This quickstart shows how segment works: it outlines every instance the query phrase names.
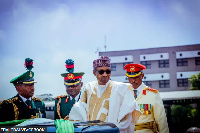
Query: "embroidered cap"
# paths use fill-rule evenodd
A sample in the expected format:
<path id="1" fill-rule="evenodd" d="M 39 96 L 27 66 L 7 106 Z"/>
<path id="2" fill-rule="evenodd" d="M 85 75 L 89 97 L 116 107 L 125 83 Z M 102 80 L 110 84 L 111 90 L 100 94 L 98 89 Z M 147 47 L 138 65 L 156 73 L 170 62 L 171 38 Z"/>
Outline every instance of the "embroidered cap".
<path id="1" fill-rule="evenodd" d="M 143 70 L 147 68 L 143 65 L 139 64 L 126 64 L 124 67 L 125 70 L 127 71 L 126 74 L 127 77 L 134 77 L 138 76 L 143 73 Z"/>
<path id="2" fill-rule="evenodd" d="M 82 77 L 84 74 L 84 72 L 78 72 L 74 73 L 74 61 L 72 59 L 68 59 L 68 61 L 67 59 L 65 63 L 66 63 L 65 67 L 66 65 L 66 71 L 69 73 L 64 73 L 60 75 L 63 77 L 64 77 L 64 85 L 68 86 L 77 85 L 80 83 L 81 83 L 82 79 Z"/>
<path id="3" fill-rule="evenodd" d="M 16 77 L 9 82 L 15 84 L 13 85 L 22 84 L 29 84 L 36 83 L 36 82 L 33 77 L 34 77 L 34 72 L 31 71 L 33 67 L 33 60 L 29 58 L 27 58 L 26 57 L 24 66 L 27 70 L 28 71 Z"/>
<path id="4" fill-rule="evenodd" d="M 93 67 L 94 71 L 97 67 L 101 67 L 106 66 L 110 67 L 110 61 L 109 57 L 105 56 L 101 56 L 100 59 L 94 60 L 93 63 Z"/>

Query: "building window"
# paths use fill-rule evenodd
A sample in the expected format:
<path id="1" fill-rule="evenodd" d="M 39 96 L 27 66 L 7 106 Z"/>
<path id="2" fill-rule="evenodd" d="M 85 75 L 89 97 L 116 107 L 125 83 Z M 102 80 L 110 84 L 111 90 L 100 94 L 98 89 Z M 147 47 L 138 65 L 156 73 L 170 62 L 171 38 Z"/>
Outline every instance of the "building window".
<path id="1" fill-rule="evenodd" d="M 196 65 L 200 65 L 200 57 L 196 57 L 195 59 Z"/>
<path id="2" fill-rule="evenodd" d="M 150 81 L 143 81 L 143 83 L 147 86 L 152 87 L 152 82 Z"/>
<path id="3" fill-rule="evenodd" d="M 159 82 L 159 88 L 169 88 L 170 86 L 170 81 L 168 80 L 162 80 L 160 81 Z"/>
<path id="4" fill-rule="evenodd" d="M 188 60 L 186 59 L 177 59 L 177 66 L 188 66 Z"/>
<path id="5" fill-rule="evenodd" d="M 141 64 L 145 66 L 147 69 L 151 69 L 151 61 L 141 61 Z"/>
<path id="6" fill-rule="evenodd" d="M 169 60 L 159 60 L 159 68 L 164 68 L 169 67 Z"/>
<path id="7" fill-rule="evenodd" d="M 123 65 L 123 70 L 125 70 L 124 67 L 126 64 L 130 64 L 134 62 L 124 62 Z"/>
<path id="8" fill-rule="evenodd" d="M 111 71 L 116 71 L 116 64 L 115 63 L 111 63 Z"/>
<path id="9" fill-rule="evenodd" d="M 188 79 L 177 79 L 178 88 L 179 87 L 188 87 Z"/>

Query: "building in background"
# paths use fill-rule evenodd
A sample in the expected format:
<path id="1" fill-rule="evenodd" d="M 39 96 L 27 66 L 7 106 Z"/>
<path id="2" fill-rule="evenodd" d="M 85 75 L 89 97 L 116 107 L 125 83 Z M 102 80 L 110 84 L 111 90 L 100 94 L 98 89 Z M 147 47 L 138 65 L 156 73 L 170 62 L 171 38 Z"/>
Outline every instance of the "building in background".
<path id="1" fill-rule="evenodd" d="M 36 97 L 41 99 L 43 101 L 54 101 L 53 94 L 42 94 L 40 95 L 36 95 Z"/>
<path id="2" fill-rule="evenodd" d="M 123 82 L 128 82 L 128 78 L 125 75 L 126 71 L 124 70 L 124 66 L 129 63 L 139 63 L 145 65 L 147 69 L 143 71 L 145 75 L 143 81 L 146 85 L 159 90 L 160 92 L 179 91 L 189 90 L 190 86 L 188 79 L 191 75 L 195 74 L 200 73 L 200 44 L 193 44 L 195 45 L 190 45 L 170 47 L 164 47 L 144 49 L 132 50 L 117 51 L 99 52 L 99 56 L 108 56 L 111 60 L 111 67 L 112 73 L 111 80 Z"/>

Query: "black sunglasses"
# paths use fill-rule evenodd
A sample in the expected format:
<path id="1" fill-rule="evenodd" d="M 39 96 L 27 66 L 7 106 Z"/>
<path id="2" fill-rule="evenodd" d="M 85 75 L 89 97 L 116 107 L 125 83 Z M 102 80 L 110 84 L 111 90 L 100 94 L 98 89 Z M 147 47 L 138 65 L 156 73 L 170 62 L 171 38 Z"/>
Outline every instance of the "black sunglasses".
<path id="1" fill-rule="evenodd" d="M 110 74 L 111 72 L 111 70 L 98 70 L 100 71 L 97 70 L 95 71 L 99 71 L 97 72 L 101 75 L 105 73 L 103 72 L 106 72 L 106 74 Z"/>

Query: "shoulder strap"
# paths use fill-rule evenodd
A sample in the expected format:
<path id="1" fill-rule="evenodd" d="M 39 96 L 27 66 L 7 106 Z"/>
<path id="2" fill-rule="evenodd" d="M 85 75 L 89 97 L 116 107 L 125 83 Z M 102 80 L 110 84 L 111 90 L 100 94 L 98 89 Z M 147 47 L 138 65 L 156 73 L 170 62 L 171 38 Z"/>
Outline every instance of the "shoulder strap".
<path id="1" fill-rule="evenodd" d="M 14 101 L 18 100 L 18 97 L 13 97 L 13 98 L 5 100 L 2 102 L 0 104 L 1 105 L 6 102 L 7 102 L 13 105 L 15 117 L 15 120 L 18 120 L 19 113 L 19 109 L 18 108 L 14 102 Z"/>
<path id="2" fill-rule="evenodd" d="M 34 97 L 32 97 L 32 100 L 37 101 L 43 101 L 41 99 Z"/>
<path id="3" fill-rule="evenodd" d="M 147 87 L 144 89 L 155 93 L 159 93 L 157 92 L 159 91 L 153 88 L 151 88 L 147 86 Z"/>

